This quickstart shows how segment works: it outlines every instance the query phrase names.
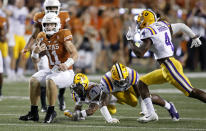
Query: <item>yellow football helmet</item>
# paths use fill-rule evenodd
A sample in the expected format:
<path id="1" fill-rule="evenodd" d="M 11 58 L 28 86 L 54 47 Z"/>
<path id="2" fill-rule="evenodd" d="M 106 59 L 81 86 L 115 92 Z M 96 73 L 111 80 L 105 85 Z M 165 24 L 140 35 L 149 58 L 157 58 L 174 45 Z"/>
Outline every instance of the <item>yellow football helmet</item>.
<path id="1" fill-rule="evenodd" d="M 116 64 L 112 66 L 111 73 L 112 79 L 114 84 L 119 87 L 126 86 L 128 83 L 129 77 L 128 79 L 129 73 L 126 67 L 127 66 L 125 66 L 120 63 L 116 63 Z"/>
<path id="2" fill-rule="evenodd" d="M 86 75 L 81 73 L 77 73 L 74 78 L 73 85 L 71 87 L 72 91 L 76 92 L 77 93 L 79 97 L 83 99 L 86 95 L 86 91 L 88 88 L 89 81 L 87 76 Z"/>
<path id="3" fill-rule="evenodd" d="M 77 73 L 74 78 L 74 84 L 81 84 L 84 88 L 86 91 L 88 88 L 89 81 L 88 78 L 85 74 L 81 73 Z"/>
<path id="4" fill-rule="evenodd" d="M 138 15 L 137 20 L 138 28 L 142 29 L 157 21 L 157 19 L 156 15 L 153 11 L 149 10 L 144 10 L 143 12 Z"/>

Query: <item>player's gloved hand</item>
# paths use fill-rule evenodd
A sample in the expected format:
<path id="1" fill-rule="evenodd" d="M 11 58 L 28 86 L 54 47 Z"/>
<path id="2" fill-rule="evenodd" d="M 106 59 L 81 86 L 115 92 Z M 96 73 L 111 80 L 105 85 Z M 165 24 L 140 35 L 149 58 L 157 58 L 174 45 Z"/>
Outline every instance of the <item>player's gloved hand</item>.
<path id="1" fill-rule="evenodd" d="M 120 121 L 116 118 L 113 118 L 107 122 L 111 124 L 113 123 L 116 124 L 116 123 L 120 123 Z"/>
<path id="2" fill-rule="evenodd" d="M 128 31 L 126 35 L 127 40 L 133 40 L 135 33 L 135 31 L 134 33 L 129 25 Z"/>
<path id="3" fill-rule="evenodd" d="M 74 121 L 78 121 L 81 120 L 81 112 L 78 110 L 74 112 L 72 116 L 72 120 Z"/>
<path id="4" fill-rule="evenodd" d="M 199 38 L 199 35 L 198 37 L 192 40 L 192 44 L 191 44 L 190 48 L 193 48 L 195 45 L 195 47 L 199 47 L 202 43 Z"/>
<path id="5" fill-rule="evenodd" d="M 67 68 L 66 64 L 62 63 L 59 65 L 59 70 L 62 71 L 66 71 L 68 67 Z"/>
<path id="6" fill-rule="evenodd" d="M 70 118 L 72 118 L 72 112 L 69 110 L 65 110 L 64 113 L 64 115 Z"/>

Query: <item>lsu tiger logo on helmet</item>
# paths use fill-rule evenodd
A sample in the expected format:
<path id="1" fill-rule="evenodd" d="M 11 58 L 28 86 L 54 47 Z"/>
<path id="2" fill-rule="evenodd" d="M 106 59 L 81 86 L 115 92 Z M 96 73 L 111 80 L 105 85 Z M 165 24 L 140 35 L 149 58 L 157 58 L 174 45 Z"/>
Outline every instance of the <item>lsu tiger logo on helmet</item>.
<path id="1" fill-rule="evenodd" d="M 125 65 L 124 67 L 124 65 L 120 63 L 115 63 L 117 64 L 113 65 L 111 70 L 111 74 L 113 81 L 114 84 L 119 87 L 126 86 L 128 83 L 128 79 L 129 73 L 126 67 Z"/>
<path id="2" fill-rule="evenodd" d="M 58 16 L 59 13 L 61 4 L 60 4 L 59 0 L 45 0 L 44 4 L 43 5 L 45 13 L 46 14 L 52 12 L 57 14 Z"/>
<path id="3" fill-rule="evenodd" d="M 74 84 L 76 85 L 77 84 L 81 84 L 84 88 L 84 90 L 87 90 L 88 88 L 89 81 L 87 76 L 86 75 L 81 73 L 77 73 L 74 78 Z"/>
<path id="4" fill-rule="evenodd" d="M 153 11 L 149 10 L 144 10 L 143 12 L 138 15 L 137 20 L 138 28 L 142 29 L 148 26 L 157 21 L 157 19 L 156 15 Z"/>
<path id="5" fill-rule="evenodd" d="M 42 21 L 42 28 L 44 33 L 46 33 L 46 35 L 52 35 L 58 32 L 61 27 L 60 20 L 60 19 L 56 14 L 51 12 L 51 13 L 46 14 L 43 18 Z M 46 24 L 54 24 L 54 27 L 50 27 Z"/>

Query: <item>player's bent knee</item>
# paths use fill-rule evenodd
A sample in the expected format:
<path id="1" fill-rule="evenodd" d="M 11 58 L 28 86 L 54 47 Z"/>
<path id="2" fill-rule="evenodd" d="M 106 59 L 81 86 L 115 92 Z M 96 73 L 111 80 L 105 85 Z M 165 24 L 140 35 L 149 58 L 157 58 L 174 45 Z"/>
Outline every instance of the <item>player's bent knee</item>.
<path id="1" fill-rule="evenodd" d="M 36 78 L 32 77 L 30 79 L 30 83 L 31 85 L 35 85 L 39 84 L 39 82 Z"/>

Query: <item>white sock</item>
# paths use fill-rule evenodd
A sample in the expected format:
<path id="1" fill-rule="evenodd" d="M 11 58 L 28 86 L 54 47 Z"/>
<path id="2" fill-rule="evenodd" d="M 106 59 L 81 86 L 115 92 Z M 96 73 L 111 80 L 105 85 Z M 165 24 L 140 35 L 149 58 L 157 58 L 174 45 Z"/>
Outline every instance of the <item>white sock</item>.
<path id="1" fill-rule="evenodd" d="M 24 69 L 19 67 L 17 73 L 17 75 L 22 76 L 24 71 Z"/>
<path id="2" fill-rule="evenodd" d="M 165 106 L 164 106 L 168 111 L 171 107 L 171 106 L 165 99 Z"/>
<path id="3" fill-rule="evenodd" d="M 11 73 L 10 64 L 10 57 L 8 56 L 4 58 L 5 64 L 5 68 L 7 75 L 7 76 Z"/>
<path id="4" fill-rule="evenodd" d="M 145 106 L 146 104 L 148 114 L 152 114 L 156 112 L 155 111 L 150 97 L 146 98 L 144 100 Z"/>
<path id="5" fill-rule="evenodd" d="M 138 98 L 141 108 L 141 109 L 143 113 L 147 113 L 147 108 L 144 102 L 140 96 Z"/>
<path id="6" fill-rule="evenodd" d="M 15 70 L 11 69 L 10 72 L 9 76 L 14 76 L 15 74 Z"/>

